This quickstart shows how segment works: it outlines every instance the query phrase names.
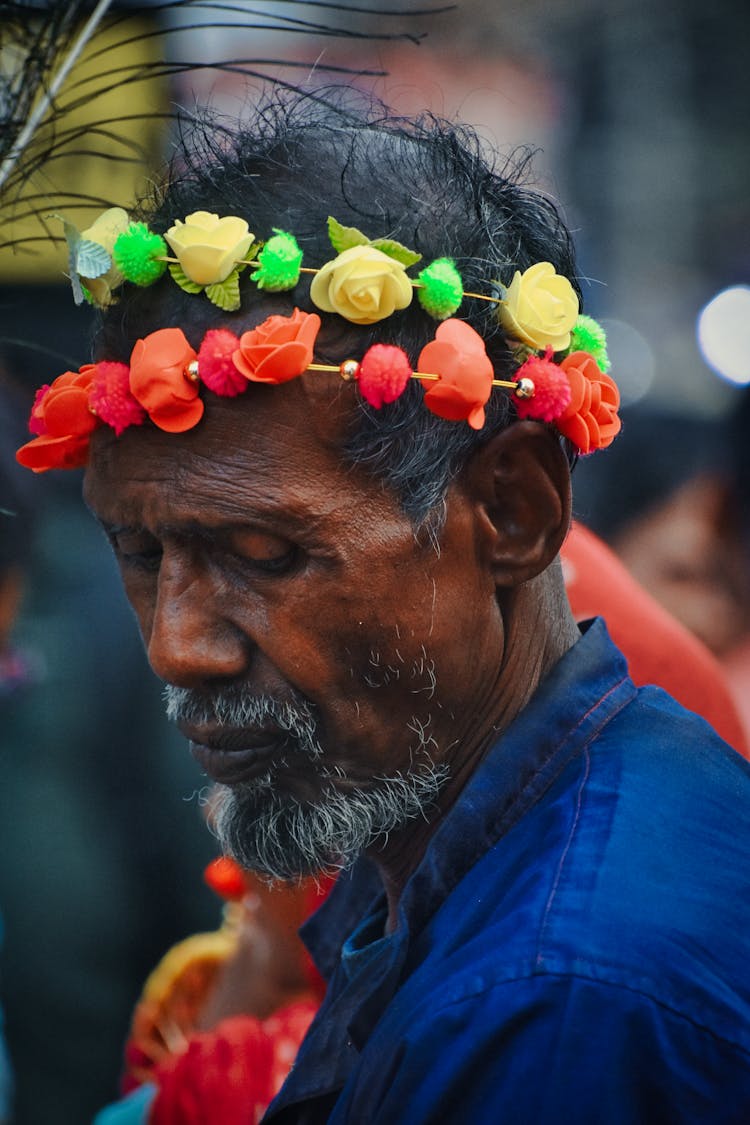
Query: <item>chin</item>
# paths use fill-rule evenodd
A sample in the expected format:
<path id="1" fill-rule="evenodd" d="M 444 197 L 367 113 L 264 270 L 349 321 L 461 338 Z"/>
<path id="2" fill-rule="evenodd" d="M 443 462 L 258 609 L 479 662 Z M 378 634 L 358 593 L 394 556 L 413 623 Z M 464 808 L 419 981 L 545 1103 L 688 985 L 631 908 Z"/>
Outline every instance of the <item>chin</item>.
<path id="1" fill-rule="evenodd" d="M 219 788 L 215 818 L 215 831 L 225 851 L 244 867 L 270 880 L 293 881 L 308 876 L 334 872 L 351 866 L 363 852 L 383 842 L 389 834 L 419 817 L 428 817 L 448 776 L 448 768 L 427 762 L 406 774 L 376 779 L 367 788 L 359 787 L 346 792 L 330 786 L 313 801 L 304 801 L 275 787 L 270 774 L 251 783 Z"/>

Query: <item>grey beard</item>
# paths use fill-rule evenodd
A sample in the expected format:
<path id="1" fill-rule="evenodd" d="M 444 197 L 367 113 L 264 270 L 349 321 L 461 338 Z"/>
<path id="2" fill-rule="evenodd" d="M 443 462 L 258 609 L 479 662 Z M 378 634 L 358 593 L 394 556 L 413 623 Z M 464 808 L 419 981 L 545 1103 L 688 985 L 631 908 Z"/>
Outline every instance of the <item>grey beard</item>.
<path id="1" fill-rule="evenodd" d="M 349 867 L 362 852 L 377 845 L 384 846 L 391 832 L 421 816 L 426 818 L 448 776 L 448 767 L 426 760 L 420 765 L 414 765 L 404 774 L 375 778 L 369 787 L 343 792 L 330 785 L 316 802 L 306 804 L 276 790 L 270 773 L 254 782 L 232 787 L 220 786 L 215 817 L 215 830 L 222 845 L 240 864 L 273 880 L 290 880 Z"/>
<path id="2" fill-rule="evenodd" d="M 342 790 L 334 783 L 347 781 L 342 768 L 328 769 L 323 763 L 315 716 L 310 704 L 299 695 L 283 703 L 268 697 L 251 697 L 235 689 L 222 690 L 208 698 L 191 690 L 166 686 L 167 717 L 196 723 L 213 722 L 239 727 L 272 721 L 289 735 L 285 758 L 301 755 L 315 764 L 326 784 L 322 794 L 315 802 L 303 802 L 276 787 L 273 770 L 251 781 L 231 786 L 216 785 L 217 798 L 213 815 L 213 827 L 225 851 L 241 865 L 272 880 L 286 881 L 349 867 L 363 851 L 385 845 L 390 833 L 418 817 L 427 817 L 449 775 L 447 765 L 434 765 L 428 753 L 422 725 L 417 749 L 411 751 L 409 769 L 390 776 L 374 777 L 368 786 Z"/>

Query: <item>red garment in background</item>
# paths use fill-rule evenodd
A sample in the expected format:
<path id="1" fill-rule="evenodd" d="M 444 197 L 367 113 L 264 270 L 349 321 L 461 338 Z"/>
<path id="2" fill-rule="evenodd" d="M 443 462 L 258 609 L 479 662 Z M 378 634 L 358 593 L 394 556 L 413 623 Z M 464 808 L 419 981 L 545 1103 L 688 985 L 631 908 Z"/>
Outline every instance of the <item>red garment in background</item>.
<path id="1" fill-rule="evenodd" d="M 228 1017 L 209 1032 L 193 1034 L 184 1052 L 159 1065 L 154 1076 L 160 1089 L 150 1110 L 149 1125 L 258 1125 L 268 1105 L 280 1088 L 296 1056 L 299 1046 L 318 1007 L 317 1001 L 310 998 L 289 1005 L 263 1021 L 243 1016 Z"/>
<path id="2" fill-rule="evenodd" d="M 709 650 L 663 608 L 634 579 L 612 551 L 590 531 L 574 522 L 561 552 L 566 587 L 573 614 L 579 620 L 598 615 L 603 617 L 613 640 L 626 656 L 632 678 L 637 685 L 657 684 L 690 710 L 703 716 L 724 740 L 746 757 L 750 757 L 747 741 L 721 666 Z"/>

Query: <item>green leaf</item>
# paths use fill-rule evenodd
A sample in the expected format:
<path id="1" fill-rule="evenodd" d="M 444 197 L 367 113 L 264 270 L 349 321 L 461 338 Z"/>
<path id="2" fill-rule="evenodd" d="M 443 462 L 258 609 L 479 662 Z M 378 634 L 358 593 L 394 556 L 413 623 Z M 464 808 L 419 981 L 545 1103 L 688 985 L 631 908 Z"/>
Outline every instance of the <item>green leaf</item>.
<path id="1" fill-rule="evenodd" d="M 76 254 L 76 271 L 80 276 L 93 280 L 105 274 L 112 267 L 112 258 L 106 248 L 88 239 L 79 239 Z"/>
<path id="2" fill-rule="evenodd" d="M 192 294 L 200 293 L 205 287 L 189 279 L 178 263 L 169 263 L 169 271 L 174 281 L 185 291 Z"/>
<path id="3" fill-rule="evenodd" d="M 422 254 L 411 250 L 396 240 L 382 238 L 371 241 L 370 245 L 384 253 L 393 259 L 399 262 L 406 268 L 421 260 Z"/>
<path id="4" fill-rule="evenodd" d="M 205 292 L 209 300 L 224 311 L 234 311 L 240 308 L 239 269 L 234 269 L 223 282 L 210 285 L 205 287 Z"/>
<path id="5" fill-rule="evenodd" d="M 47 217 L 59 220 L 63 225 L 65 237 L 68 249 L 68 275 L 71 282 L 75 305 L 80 305 L 84 302 L 85 297 L 78 273 L 77 264 L 78 247 L 81 241 L 78 229 L 70 222 L 58 213 L 53 213 Z"/>
<path id="6" fill-rule="evenodd" d="M 329 216 L 327 221 L 329 238 L 335 250 L 339 253 L 355 246 L 368 245 L 370 240 L 357 228 L 344 226 L 333 217 Z"/>

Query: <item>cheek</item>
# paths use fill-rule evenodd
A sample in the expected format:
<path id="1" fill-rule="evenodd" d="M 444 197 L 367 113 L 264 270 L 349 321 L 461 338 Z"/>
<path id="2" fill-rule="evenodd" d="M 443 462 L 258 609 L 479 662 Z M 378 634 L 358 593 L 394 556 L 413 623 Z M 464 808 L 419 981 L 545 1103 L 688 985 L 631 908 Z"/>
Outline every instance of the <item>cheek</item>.
<path id="1" fill-rule="evenodd" d="M 449 703 L 482 675 L 479 666 L 498 645 L 493 621 L 478 593 L 466 581 L 457 586 L 422 569 L 401 582 L 384 584 L 371 581 L 359 583 L 353 590 L 334 583 L 326 597 L 288 599 L 269 616 L 269 630 L 262 649 L 284 678 L 320 706 L 363 718 L 366 710 L 371 708 L 383 718 L 398 713 L 401 722 L 428 700 L 440 698 Z"/>

